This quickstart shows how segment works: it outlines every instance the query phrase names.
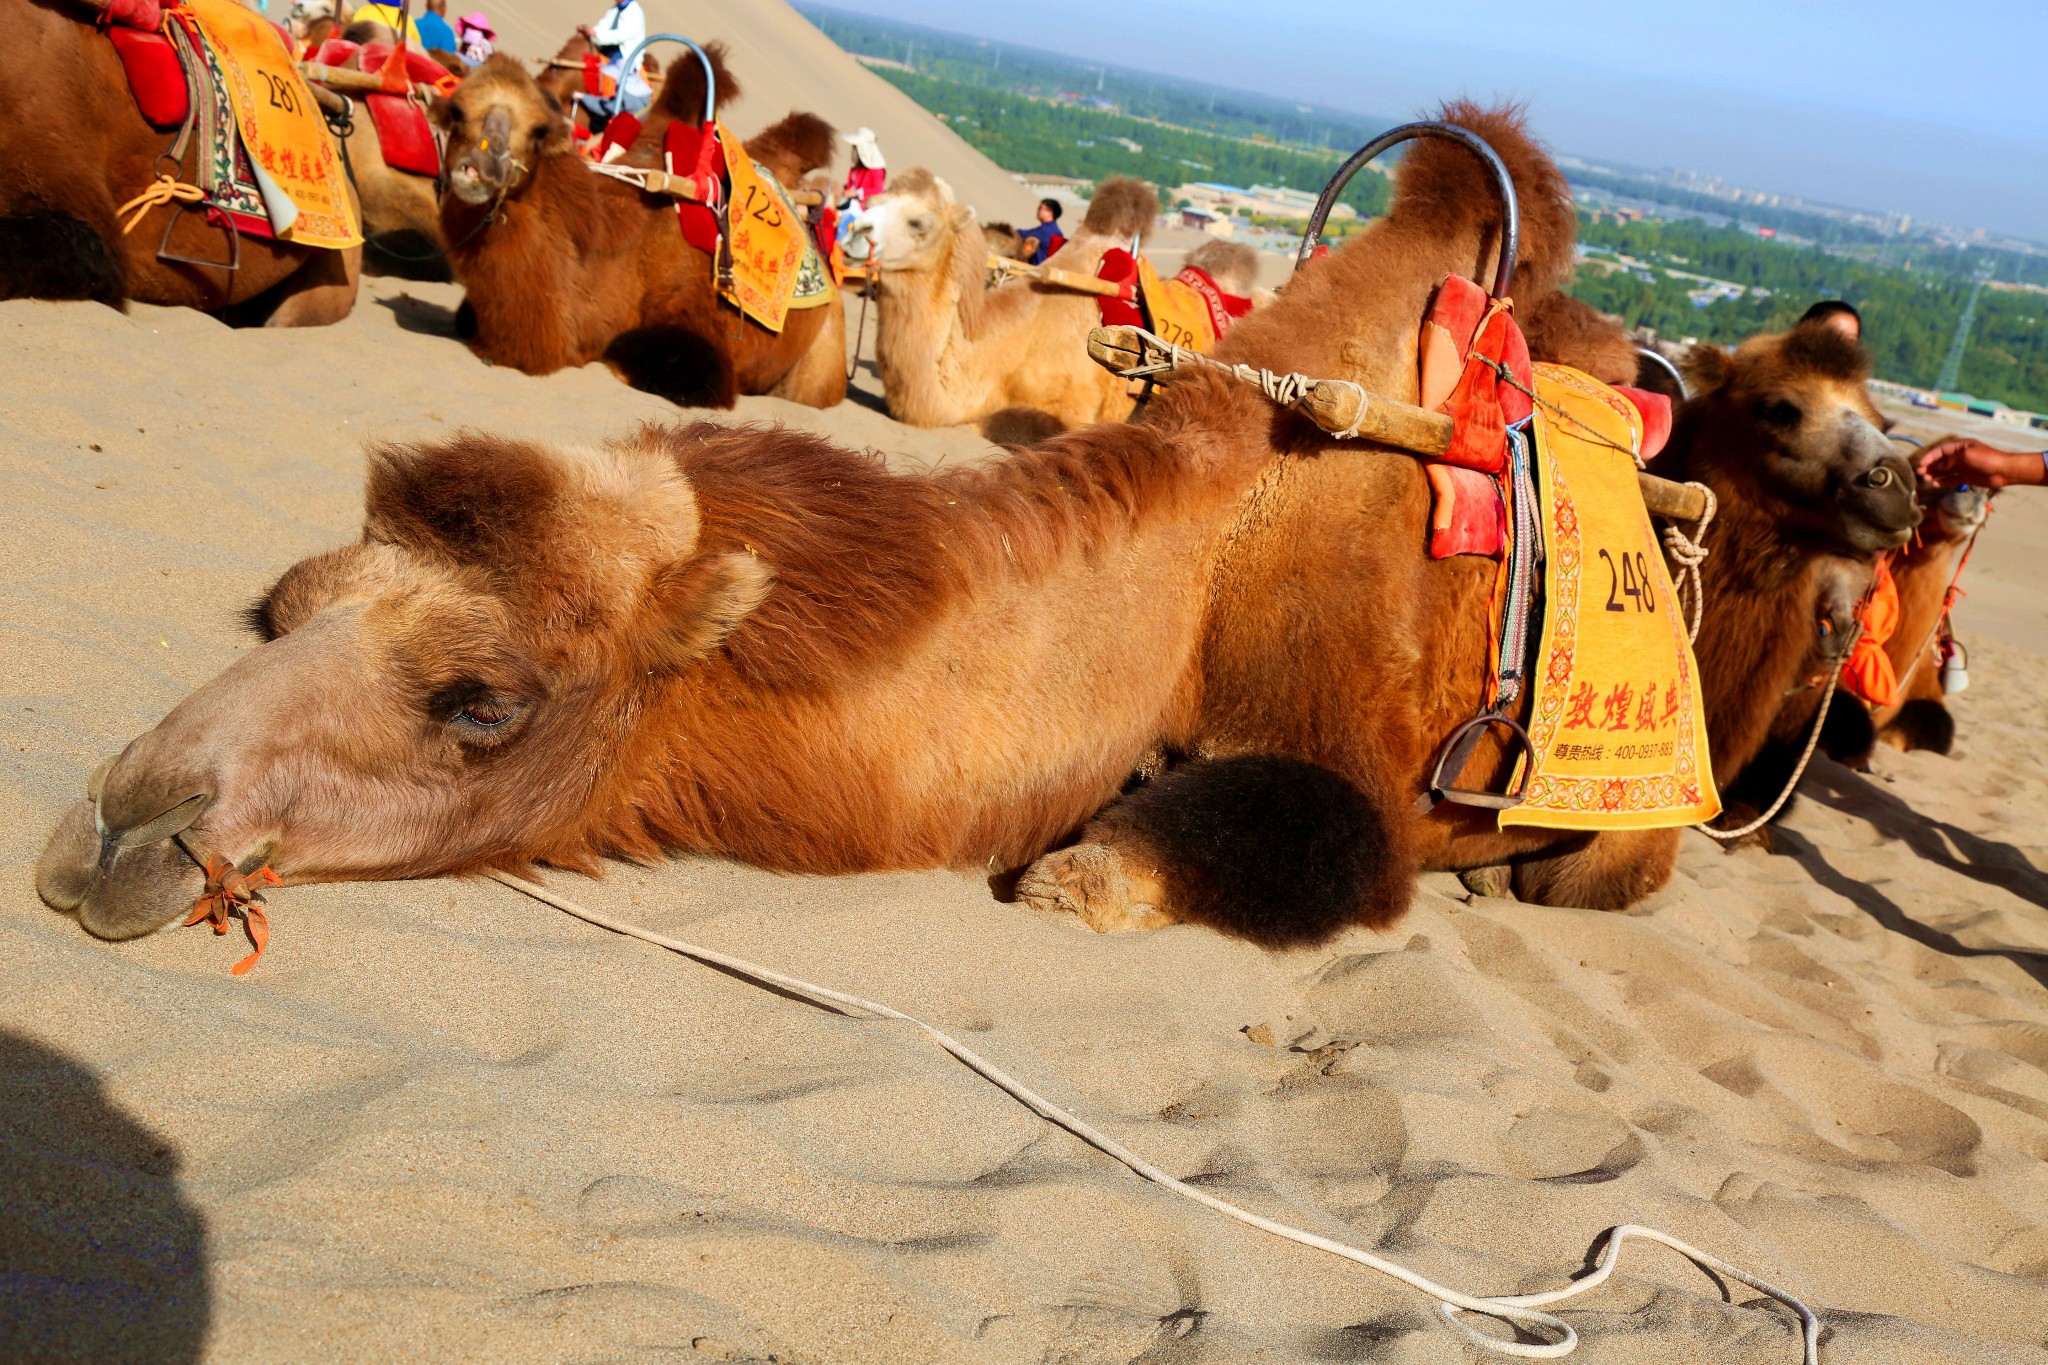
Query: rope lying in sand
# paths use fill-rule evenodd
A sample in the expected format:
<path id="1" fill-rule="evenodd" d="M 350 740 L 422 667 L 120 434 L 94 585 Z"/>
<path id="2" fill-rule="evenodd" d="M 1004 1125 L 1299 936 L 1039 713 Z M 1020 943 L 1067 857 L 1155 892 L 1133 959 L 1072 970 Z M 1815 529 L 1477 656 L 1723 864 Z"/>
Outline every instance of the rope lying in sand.
<path id="1" fill-rule="evenodd" d="M 1605 1282 L 1617 1268 L 1622 1244 L 1632 1238 L 1658 1242 L 1704 1267 L 1791 1307 L 1798 1314 L 1806 1365 L 1818 1365 L 1818 1322 L 1799 1299 L 1713 1256 L 1655 1229 L 1625 1223 L 1605 1231 L 1605 1248 L 1595 1269 L 1559 1290 L 1517 1296 L 1479 1297 L 1441 1286 L 1404 1267 L 1364 1250 L 1260 1216 L 1174 1177 L 1068 1111 L 1057 1106 L 932 1024 L 883 1004 L 769 970 L 754 963 L 611 918 L 518 876 L 490 871 L 487 876 L 516 891 L 608 931 L 632 937 L 826 1007 L 905 1022 L 916 1027 L 949 1054 L 1042 1117 L 1120 1162 L 1139 1176 L 1242 1223 L 1299 1244 L 1347 1259 L 1397 1280 L 1438 1301 L 1447 1319 L 1476 1345 L 1509 1357 L 1550 1360 L 1570 1354 L 1579 1345 L 1575 1330 L 1563 1320 L 1540 1309 L 1584 1294 Z M 1532 1343 L 1504 1340 L 1478 1330 L 1457 1317 L 1462 1310 L 1503 1320 L 1543 1339 Z"/>

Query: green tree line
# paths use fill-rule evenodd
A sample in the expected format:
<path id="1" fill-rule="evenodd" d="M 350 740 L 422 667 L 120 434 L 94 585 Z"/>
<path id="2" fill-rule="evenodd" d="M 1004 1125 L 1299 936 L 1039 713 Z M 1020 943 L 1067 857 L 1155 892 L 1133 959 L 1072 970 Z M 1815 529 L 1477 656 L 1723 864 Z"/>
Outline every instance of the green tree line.
<path id="1" fill-rule="evenodd" d="M 1139 176 L 1165 191 L 1189 181 L 1219 182 L 1247 187 L 1257 183 L 1318 193 L 1341 164 L 1342 155 L 1289 148 L 1218 134 L 1172 128 L 1059 100 L 1050 100 L 883 67 L 877 71 L 921 105 L 946 120 L 963 138 L 1007 170 L 1068 176 L 1091 181 L 1111 175 Z M 1385 177 L 1364 171 L 1353 178 L 1342 201 L 1367 216 L 1384 213 L 1389 198 Z M 1134 152 L 1117 138 L 1137 143 L 1142 150 Z"/>
<path id="2" fill-rule="evenodd" d="M 1790 326 L 1817 298 L 1843 298 L 1855 304 L 1864 319 L 1864 338 L 1879 377 L 1923 387 L 1935 384 L 1971 287 L 1972 253 L 1937 253 L 1939 268 L 1878 265 L 1809 247 L 1785 246 L 1731 226 L 1715 227 L 1689 221 L 1595 222 L 1581 215 L 1580 243 L 1627 255 L 1651 267 L 1647 272 L 1603 269 L 1597 252 L 1579 268 L 1572 293 L 1631 326 L 1650 326 L 1663 336 L 1733 344 L 1749 336 Z M 2034 411 L 2048 410 L 2048 293 L 1985 290 L 1957 383 L 1964 391 Z M 1770 291 L 1694 306 L 1696 282 L 1666 277 L 1661 266 Z"/>

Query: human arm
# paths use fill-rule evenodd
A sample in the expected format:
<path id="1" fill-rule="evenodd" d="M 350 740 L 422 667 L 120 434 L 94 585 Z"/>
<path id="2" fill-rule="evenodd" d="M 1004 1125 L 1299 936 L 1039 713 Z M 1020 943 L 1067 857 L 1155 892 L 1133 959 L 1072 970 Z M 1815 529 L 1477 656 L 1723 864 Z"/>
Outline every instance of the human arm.
<path id="1" fill-rule="evenodd" d="M 1922 450 L 1916 461 L 1918 472 L 1924 480 L 1939 485 L 1970 484 L 1996 489 L 2011 485 L 2048 483 L 2048 452 L 2009 452 L 1967 437 L 1951 437 Z"/>

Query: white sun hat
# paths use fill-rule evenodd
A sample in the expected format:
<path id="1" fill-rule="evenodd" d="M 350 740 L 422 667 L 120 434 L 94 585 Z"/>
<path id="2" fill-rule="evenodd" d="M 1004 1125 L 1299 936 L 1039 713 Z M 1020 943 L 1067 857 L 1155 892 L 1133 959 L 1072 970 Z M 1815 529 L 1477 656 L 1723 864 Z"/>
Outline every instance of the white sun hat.
<path id="1" fill-rule="evenodd" d="M 853 133 L 841 134 L 842 138 L 852 144 L 856 159 L 861 166 L 871 169 L 886 169 L 886 164 L 873 129 L 863 126 Z"/>

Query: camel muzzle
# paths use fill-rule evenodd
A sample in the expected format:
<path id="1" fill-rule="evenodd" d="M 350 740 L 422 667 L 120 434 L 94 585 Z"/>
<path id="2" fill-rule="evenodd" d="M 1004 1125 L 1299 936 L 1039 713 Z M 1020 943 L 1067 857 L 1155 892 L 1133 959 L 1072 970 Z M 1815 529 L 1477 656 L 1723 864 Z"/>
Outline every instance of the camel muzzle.
<path id="1" fill-rule="evenodd" d="M 101 765 L 88 782 L 88 798 L 71 806 L 60 820 L 36 866 L 37 895 L 51 908 L 75 916 L 86 931 L 107 939 L 133 938 L 161 928 L 189 910 L 206 881 L 198 861 L 184 842 L 215 798 L 209 786 L 187 779 L 158 777 L 143 765 L 124 764 L 136 748 Z M 124 765 L 141 780 L 122 781 Z"/>

